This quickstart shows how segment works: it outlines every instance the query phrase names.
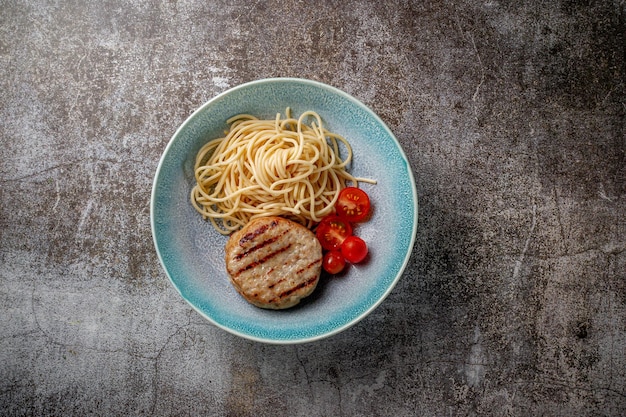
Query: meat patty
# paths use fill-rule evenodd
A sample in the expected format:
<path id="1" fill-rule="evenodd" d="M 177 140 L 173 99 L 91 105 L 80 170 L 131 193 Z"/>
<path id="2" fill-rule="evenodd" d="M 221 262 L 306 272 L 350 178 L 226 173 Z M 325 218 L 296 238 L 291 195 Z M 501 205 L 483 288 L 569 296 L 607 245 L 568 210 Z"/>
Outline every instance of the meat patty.
<path id="1" fill-rule="evenodd" d="M 301 299 L 311 294 L 316 287 L 320 277 L 322 261 L 322 248 L 315 235 L 304 226 L 281 217 L 262 217 L 251 221 L 241 229 L 231 235 L 225 247 L 226 257 L 226 268 L 232 283 L 238 292 L 248 301 L 258 307 L 270 309 L 285 309 L 298 304 Z"/>

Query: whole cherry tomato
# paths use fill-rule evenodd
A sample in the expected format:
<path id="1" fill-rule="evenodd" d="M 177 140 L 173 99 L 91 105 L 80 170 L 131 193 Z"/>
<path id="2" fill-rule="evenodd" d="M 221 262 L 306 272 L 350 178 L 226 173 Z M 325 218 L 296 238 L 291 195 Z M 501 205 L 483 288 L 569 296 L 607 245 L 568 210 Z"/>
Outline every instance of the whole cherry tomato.
<path id="1" fill-rule="evenodd" d="M 362 261 L 366 257 L 368 253 L 368 249 L 367 245 L 364 240 L 356 236 L 350 236 L 345 239 L 341 245 L 341 253 L 348 262 L 354 263 L 358 263 Z"/>
<path id="2" fill-rule="evenodd" d="M 328 251 L 324 256 L 322 265 L 324 270 L 331 274 L 337 274 L 342 271 L 345 267 L 346 263 L 345 259 L 341 252 L 337 250 Z"/>

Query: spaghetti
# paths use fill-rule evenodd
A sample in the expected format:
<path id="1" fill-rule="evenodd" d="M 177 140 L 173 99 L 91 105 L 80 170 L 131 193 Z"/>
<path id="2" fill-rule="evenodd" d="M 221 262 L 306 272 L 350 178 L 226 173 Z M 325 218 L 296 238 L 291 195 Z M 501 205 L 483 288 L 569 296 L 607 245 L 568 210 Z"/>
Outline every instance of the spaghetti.
<path id="1" fill-rule="evenodd" d="M 353 177 L 346 169 L 352 158 L 352 148 L 345 138 L 329 131 L 323 127 L 321 117 L 314 111 L 303 112 L 298 119 L 292 118 L 288 107 L 283 119 L 279 112 L 274 120 L 261 120 L 249 114 L 240 114 L 228 120 L 230 128 L 225 137 L 212 140 L 203 146 L 196 155 L 195 174 L 196 183 L 191 192 L 191 203 L 204 218 L 210 220 L 216 230 L 223 234 L 229 234 L 255 218 L 265 216 L 283 216 L 310 228 L 323 217 L 331 213 L 340 191 L 349 182 L 356 186 L 361 182 L 375 183 L 371 180 Z M 346 157 L 341 159 L 340 152 L 345 149 Z M 305 123 L 308 117 L 314 120 L 309 124 Z"/>

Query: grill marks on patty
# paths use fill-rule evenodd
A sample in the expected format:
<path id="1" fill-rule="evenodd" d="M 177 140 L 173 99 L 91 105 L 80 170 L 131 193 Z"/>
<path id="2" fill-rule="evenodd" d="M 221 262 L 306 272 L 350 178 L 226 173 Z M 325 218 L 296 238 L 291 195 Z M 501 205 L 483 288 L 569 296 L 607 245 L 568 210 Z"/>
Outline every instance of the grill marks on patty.
<path id="1" fill-rule="evenodd" d="M 313 282 L 317 280 L 317 277 L 311 277 L 308 281 L 304 282 L 301 283 L 296 286 L 289 289 L 281 293 L 279 297 L 282 298 L 287 296 L 302 288 L 312 284 Z"/>
<path id="2" fill-rule="evenodd" d="M 253 261 L 241 269 L 233 273 L 233 276 L 239 276 L 241 273 L 251 269 L 252 268 L 261 267 L 265 263 L 269 261 L 273 258 L 290 249 L 291 247 L 291 243 L 285 246 L 278 249 L 262 258 L 257 261 Z M 242 258 L 244 257 L 246 256 L 242 256 Z"/>
<path id="3" fill-rule="evenodd" d="M 322 254 L 321 247 L 314 234 L 303 226 L 286 219 L 278 217 L 268 217 L 253 220 L 242 229 L 232 235 L 226 246 L 226 266 L 231 281 L 236 289 L 247 300 L 258 307 L 277 309 L 290 307 L 298 303 L 300 299 L 309 295 L 316 287 L 321 271 Z"/>
<path id="4" fill-rule="evenodd" d="M 266 232 L 269 228 L 273 228 L 278 225 L 278 221 L 271 221 L 270 223 L 264 224 L 257 228 L 245 234 L 240 240 L 240 245 L 245 245 L 249 241 L 254 240 L 258 236 Z"/>
<path id="5" fill-rule="evenodd" d="M 288 232 L 288 230 L 284 230 L 280 235 L 268 238 L 255 246 L 235 256 L 235 260 L 240 260 L 246 257 L 250 254 L 265 247 L 266 246 L 275 242 L 278 240 Z M 243 237 L 239 242 L 239 245 L 243 247 L 245 246 L 246 242 L 250 241 L 249 235 L 253 234 L 249 234 Z M 267 227 L 258 229 L 263 232 L 267 231 Z M 258 236 L 263 233 L 259 233 L 254 236 Z"/>

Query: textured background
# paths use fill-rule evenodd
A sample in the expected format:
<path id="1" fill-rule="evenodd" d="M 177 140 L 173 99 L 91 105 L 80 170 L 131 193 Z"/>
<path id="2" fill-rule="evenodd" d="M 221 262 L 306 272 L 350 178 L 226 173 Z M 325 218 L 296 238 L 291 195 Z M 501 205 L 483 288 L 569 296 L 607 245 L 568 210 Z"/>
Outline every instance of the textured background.
<path id="1" fill-rule="evenodd" d="M 618 416 L 626 414 L 626 6 L 624 1 L 432 1 L 237 2 L 215 1 L 0 1 L 0 388 L 0 415 L 227 415 L 231 416 L 484 415 Z M 158 264 L 149 227 L 149 197 L 158 160 L 172 134 L 189 114 L 214 95 L 248 80 L 280 76 L 309 78 L 331 84 L 357 97 L 379 114 L 399 138 L 416 175 L 420 206 L 418 237 L 408 269 L 390 296 L 373 314 L 345 332 L 323 341 L 297 346 L 264 345 L 237 338 L 207 323 L 178 296 Z"/>

